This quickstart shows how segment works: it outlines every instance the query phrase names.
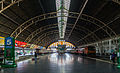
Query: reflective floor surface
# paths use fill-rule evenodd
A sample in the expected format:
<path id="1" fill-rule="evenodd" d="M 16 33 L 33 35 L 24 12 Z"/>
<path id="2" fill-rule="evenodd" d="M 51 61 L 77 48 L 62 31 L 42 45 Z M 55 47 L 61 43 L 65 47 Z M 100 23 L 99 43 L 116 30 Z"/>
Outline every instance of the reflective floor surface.
<path id="1" fill-rule="evenodd" d="M 66 54 L 68 53 L 61 55 L 59 55 L 56 53 L 53 54 L 41 56 L 39 60 L 36 62 L 31 60 L 27 60 L 23 61 L 17 63 L 17 68 L 12 68 L 0 70 L 2 71 L 0 73 L 120 73 L 120 69 L 117 69 L 116 66 L 112 65 L 111 64 L 98 61 L 85 58 L 82 57 L 78 55 Z"/>

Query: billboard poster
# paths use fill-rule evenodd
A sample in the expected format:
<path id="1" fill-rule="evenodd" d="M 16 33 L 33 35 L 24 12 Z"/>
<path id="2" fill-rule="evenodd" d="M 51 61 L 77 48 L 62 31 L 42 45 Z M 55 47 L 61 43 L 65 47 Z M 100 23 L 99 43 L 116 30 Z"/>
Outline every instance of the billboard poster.
<path id="1" fill-rule="evenodd" d="M 5 38 L 4 37 L 0 37 L 0 46 L 3 46 L 5 41 Z"/>

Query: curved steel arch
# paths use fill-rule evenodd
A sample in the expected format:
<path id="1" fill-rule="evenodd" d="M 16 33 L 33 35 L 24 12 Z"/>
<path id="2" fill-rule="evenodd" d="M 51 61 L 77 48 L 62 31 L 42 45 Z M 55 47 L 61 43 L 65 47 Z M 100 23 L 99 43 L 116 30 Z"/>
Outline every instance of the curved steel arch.
<path id="1" fill-rule="evenodd" d="M 33 24 L 46 19 L 54 18 L 59 17 L 58 15 L 57 17 L 57 12 L 50 12 L 52 13 L 43 14 L 32 18 L 28 20 L 19 26 L 11 35 L 13 37 L 17 38 L 19 35 L 21 33 L 26 29 Z M 83 13 L 80 19 L 90 22 L 94 24 L 99 27 L 102 27 L 98 24 L 101 24 L 105 26 L 106 25 L 108 25 L 103 22 L 99 20 L 98 19 L 88 15 L 84 14 Z M 63 16 L 64 17 L 77 18 L 77 17 L 79 13 L 73 12 L 69 12 L 69 16 Z M 118 36 L 116 34 L 110 27 L 106 26 L 107 28 L 111 30 L 112 33 L 116 36 Z M 103 27 L 102 30 L 103 30 L 108 34 L 106 35 L 110 35 L 108 36 L 111 37 L 110 33 L 108 33 Z M 61 17 L 61 16 L 60 16 L 60 17 Z"/>
<path id="2" fill-rule="evenodd" d="M 43 39 L 42 37 L 46 35 L 44 34 L 50 33 L 48 32 L 46 33 L 45 33 L 40 36 L 35 40 L 34 41 L 34 42 L 36 45 L 38 41 L 39 42 L 42 38 Z M 76 36 L 78 37 L 72 36 L 79 39 L 79 38 L 83 38 L 80 36 Z M 83 40 L 85 41 L 84 44 L 85 42 L 88 43 L 88 41 L 87 40 Z M 51 32 L 52 32 L 52 31 L 51 30 Z M 75 34 L 76 34 L 76 33 L 75 32 Z"/>
<path id="3" fill-rule="evenodd" d="M 56 28 L 57 24 L 50 24 L 51 25 L 47 25 L 40 28 L 31 33 L 25 40 L 25 41 L 29 43 L 36 35 L 46 30 L 48 30 L 54 28 L 54 25 L 55 25 Z M 47 27 L 48 27 L 48 28 L 47 29 Z"/>
<path id="4" fill-rule="evenodd" d="M 3 4 L 6 2 L 7 2 L 9 1 L 2 0 L 0 2 L 0 8 L 1 6 L 0 13 L 1 13 L 12 6 L 24 0 L 10 0 L 9 3 L 10 3 L 10 4 L 6 6 L 6 5 Z"/>
<path id="5" fill-rule="evenodd" d="M 56 38 L 52 40 L 48 40 L 50 41 L 46 43 L 47 42 L 39 44 L 40 45 L 47 46 L 51 43 L 57 41 L 58 41 L 59 38 Z M 49 37 L 50 36 L 46 37 L 49 38 Z M 43 45 L 44 44 L 46 45 Z"/>
<path id="6" fill-rule="evenodd" d="M 14 0 L 8 1 L 11 3 L 9 5 L 5 6 L 4 4 L 5 0 L 1 1 L 0 0 L 1 10 L 0 8 L 0 13 L 1 13 L 12 6 L 22 1 L 24 0 Z M 118 0 L 110 0 L 112 1 L 120 5 L 120 1 Z"/>
<path id="7" fill-rule="evenodd" d="M 53 39 L 48 39 L 50 38 L 54 38 L 55 37 L 50 37 L 49 35 L 54 34 L 58 34 L 58 32 L 54 33 L 51 33 L 47 35 L 49 36 L 45 37 L 47 36 L 42 37 L 42 39 L 38 41 L 40 41 L 42 42 L 38 45 L 41 45 L 42 44 L 43 46 L 43 43 L 48 45 L 50 43 L 55 40 L 58 41 L 59 37 L 59 34 L 58 37 L 52 40 Z M 47 41 L 49 42 L 46 42 L 46 39 L 47 38 L 48 38 Z M 45 42 L 46 43 L 43 42 L 44 40 Z M 72 43 L 73 43 L 73 42 L 72 41 Z"/>
<path id="8" fill-rule="evenodd" d="M 36 39 L 33 43 L 38 44 L 39 40 L 40 41 L 45 37 L 50 34 L 59 33 L 58 30 L 53 30 L 55 31 L 50 31 L 46 33 L 43 34 Z M 56 31 L 58 32 L 55 32 Z"/>
<path id="9" fill-rule="evenodd" d="M 50 33 L 44 35 L 46 36 L 41 37 L 41 40 L 40 38 L 38 42 L 37 40 L 37 43 L 38 45 L 39 41 L 41 41 L 40 44 L 44 43 L 43 42 L 43 40 L 47 40 L 45 39 L 50 36 L 52 34 L 58 34 L 60 32 L 56 31 L 58 32 L 54 32 Z M 55 38 L 53 39 L 57 39 L 55 40 L 59 39 L 59 35 L 58 38 L 53 37 Z M 50 40 L 49 41 L 50 43 Z"/>
<path id="10" fill-rule="evenodd" d="M 35 40 L 34 39 L 33 43 L 36 44 L 40 41 L 39 40 L 43 39 L 43 37 L 47 36 L 49 34 L 54 32 L 58 32 L 58 30 L 53 30 L 55 31 L 50 31 L 46 33 L 45 33 L 40 36 Z"/>
<path id="11" fill-rule="evenodd" d="M 38 37 L 35 41 L 39 40 L 41 37 L 42 36 L 45 34 L 50 33 L 48 32 L 46 33 L 45 33 Z M 87 33 L 81 29 L 77 29 L 82 31 L 85 33 L 86 35 Z M 87 32 L 91 32 L 93 31 L 89 31 Z M 37 33 L 38 34 L 41 32 Z M 55 28 L 54 26 L 53 28 Z M 78 28 L 74 28 L 76 29 Z M 49 29 L 50 29 L 50 28 L 49 27 Z M 85 28 L 84 27 L 84 29 L 85 29 Z M 67 31 L 67 30 L 66 29 L 66 31 Z M 79 35 L 79 37 L 80 37 L 80 36 Z M 36 44 L 36 43 L 35 42 L 35 44 Z"/>
<path id="12" fill-rule="evenodd" d="M 47 44 L 55 40 L 57 41 L 59 39 L 59 35 L 56 38 L 53 39 L 53 37 L 50 37 L 50 35 L 52 35 L 52 34 L 48 34 L 48 36 L 47 37 L 45 36 L 45 37 L 44 36 L 42 40 L 40 40 L 41 42 L 40 44 L 43 44 L 44 43 L 44 44 Z M 58 34 L 57 32 L 53 34 Z M 52 38 L 50 39 L 50 38 Z M 48 38 L 48 39 L 47 38 Z M 47 39 L 47 40 L 46 39 Z"/>
<path id="13" fill-rule="evenodd" d="M 112 31 L 112 33 L 116 36 L 118 35 L 109 26 L 107 26 L 108 24 L 107 24 L 98 19 L 91 16 L 89 16 L 84 14 L 85 16 L 88 16 L 88 18 L 91 18 L 94 19 L 93 21 L 89 20 L 89 19 L 87 21 L 92 23 L 95 24 L 104 31 L 110 36 L 110 38 L 112 38 L 112 36 L 110 35 L 110 33 L 108 33 L 106 29 L 100 27 L 106 27 Z M 98 23 L 100 22 L 101 24 L 103 24 L 103 26 L 99 26 Z M 79 19 L 86 20 L 82 18 Z M 94 20 L 96 20 L 95 22 Z M 97 22 L 96 21 L 97 21 Z"/>
<path id="14" fill-rule="evenodd" d="M 45 33 L 38 37 L 35 41 L 39 39 L 40 39 L 41 36 L 45 34 L 50 33 L 48 32 L 46 33 Z M 84 30 L 83 32 L 86 34 L 87 34 Z M 55 27 L 50 27 L 53 28 L 57 28 Z M 79 29 L 77 30 L 82 30 L 80 29 Z M 50 28 L 49 27 L 49 29 L 50 29 Z M 46 28 L 46 30 L 47 30 L 47 29 Z M 38 33 L 37 32 L 37 34 L 38 34 Z"/>
<path id="15" fill-rule="evenodd" d="M 48 39 L 50 38 L 54 38 L 53 37 L 47 36 L 47 37 L 43 37 L 43 39 L 39 41 L 43 41 L 45 40 L 45 44 L 44 41 L 43 43 L 42 42 L 38 45 L 42 44 L 43 45 L 44 42 L 45 46 L 46 46 L 47 43 L 47 46 L 54 41 L 58 41 L 59 37 L 59 36 L 56 38 L 52 40 L 53 39 Z M 72 42 L 70 42 L 76 46 L 77 44 L 78 43 Z M 48 38 L 47 41 L 48 41 L 50 42 L 46 42 L 46 39 L 47 38 Z M 58 34 L 58 33 L 57 32 L 57 34 Z"/>
<path id="16" fill-rule="evenodd" d="M 32 33 L 25 40 L 25 42 L 28 42 L 29 43 L 38 34 L 46 30 L 50 29 L 55 26 L 53 26 L 58 24 L 50 24 L 50 25 L 47 25 L 36 30 Z M 81 28 L 84 29 L 83 32 L 84 30 L 87 30 L 88 32 L 93 32 L 88 29 L 82 26 L 79 26 L 77 25 L 77 27 L 79 27 L 81 29 Z M 95 33 L 94 35 L 95 35 L 98 40 L 100 40 L 99 37 Z M 67 25 L 73 25 L 73 24 L 67 24 Z M 70 26 L 69 26 L 70 27 Z M 47 27 L 48 27 L 48 28 Z M 47 29 L 46 28 L 47 28 Z M 77 28 L 76 29 L 77 29 Z"/>
<path id="17" fill-rule="evenodd" d="M 50 32 L 45 33 L 39 37 L 38 38 L 35 42 L 37 42 L 35 44 L 38 44 L 40 40 L 40 41 L 45 39 L 47 35 L 49 35 L 49 33 L 51 34 L 54 34 L 54 33 L 50 33 Z M 55 33 L 59 33 L 59 32 L 55 32 Z M 87 40 L 84 41 L 87 42 Z M 68 32 L 65 32 L 68 33 Z M 46 34 L 48 34 L 46 35 Z M 52 32 L 52 31 L 51 31 Z M 54 32 L 54 31 L 53 32 Z M 42 36 L 42 37 L 41 37 Z M 76 36 L 75 36 L 76 37 Z M 80 38 L 81 38 L 81 37 Z"/>
<path id="18" fill-rule="evenodd" d="M 41 32 L 36 33 L 34 37 L 30 38 L 30 40 L 26 43 L 28 43 L 38 34 L 47 30 L 51 29 L 58 28 L 58 26 L 53 26 L 55 27 L 50 27 L 41 31 Z"/>
<path id="19" fill-rule="evenodd" d="M 120 1 L 118 0 L 111 0 L 114 2 L 120 5 Z"/>

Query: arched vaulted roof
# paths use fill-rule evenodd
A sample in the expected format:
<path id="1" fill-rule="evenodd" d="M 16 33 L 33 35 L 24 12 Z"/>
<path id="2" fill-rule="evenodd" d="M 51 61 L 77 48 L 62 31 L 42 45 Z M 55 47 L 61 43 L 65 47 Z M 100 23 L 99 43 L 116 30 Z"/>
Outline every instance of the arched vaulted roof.
<path id="1" fill-rule="evenodd" d="M 1 0 L 0 3 L 0 36 L 4 36 L 5 37 L 10 36 L 14 37 L 18 40 L 27 42 L 40 45 L 43 46 L 47 46 L 51 43 L 56 41 L 60 39 L 59 38 L 58 33 L 59 35 L 58 29 L 57 16 L 55 0 L 7 0 L 3 1 Z M 67 25 L 66 30 L 65 40 L 70 42 L 76 45 L 77 46 L 85 44 L 87 44 L 110 38 L 118 37 L 120 34 L 120 29 L 119 31 L 120 25 L 120 1 L 118 0 L 71 0 L 69 12 L 69 15 L 63 17 L 68 17 Z M 80 18 L 79 16 L 80 14 Z"/>

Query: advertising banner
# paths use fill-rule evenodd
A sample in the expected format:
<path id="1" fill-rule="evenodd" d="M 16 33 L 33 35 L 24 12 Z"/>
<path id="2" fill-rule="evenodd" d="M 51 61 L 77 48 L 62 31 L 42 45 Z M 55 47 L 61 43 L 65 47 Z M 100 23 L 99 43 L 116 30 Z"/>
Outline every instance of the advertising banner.
<path id="1" fill-rule="evenodd" d="M 26 48 L 30 48 L 31 44 L 28 44 L 27 42 L 26 47 Z"/>
<path id="2" fill-rule="evenodd" d="M 4 45 L 5 39 L 4 37 L 0 37 L 0 46 Z"/>
<path id="3" fill-rule="evenodd" d="M 37 49 L 39 47 L 36 45 L 34 45 L 34 49 Z"/>
<path id="4" fill-rule="evenodd" d="M 33 44 L 29 47 L 32 49 L 33 49 L 35 45 Z"/>
<path id="5" fill-rule="evenodd" d="M 22 48 L 26 47 L 27 43 L 15 40 L 15 47 L 24 47 Z"/>

